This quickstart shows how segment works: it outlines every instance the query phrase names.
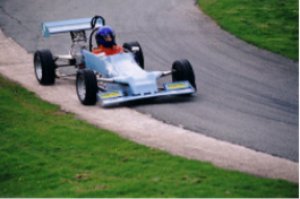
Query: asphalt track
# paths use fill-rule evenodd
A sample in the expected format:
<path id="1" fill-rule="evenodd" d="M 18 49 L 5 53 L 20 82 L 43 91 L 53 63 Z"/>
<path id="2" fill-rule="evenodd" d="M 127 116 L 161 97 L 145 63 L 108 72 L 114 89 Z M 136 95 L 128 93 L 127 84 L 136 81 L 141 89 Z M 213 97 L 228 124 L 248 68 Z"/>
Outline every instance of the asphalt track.
<path id="1" fill-rule="evenodd" d="M 252 149 L 298 162 L 299 148 L 298 119 L 298 62 L 283 57 L 257 48 L 237 39 L 221 29 L 195 6 L 193 0 L 126 0 L 104 0 L 100 1 L 92 0 L 84 1 L 80 0 L 66 1 L 56 0 L 52 1 L 40 0 L 1 0 L 0 5 L 0 26 L 6 35 L 11 37 L 29 52 L 32 53 L 38 49 L 50 48 L 54 53 L 65 53 L 69 50 L 70 39 L 68 34 L 45 39 L 41 36 L 40 22 L 93 16 L 97 14 L 105 17 L 107 24 L 115 28 L 118 44 L 137 40 L 143 48 L 145 59 L 145 68 L 151 70 L 170 70 L 173 61 L 184 58 L 188 59 L 194 67 L 198 91 L 192 98 L 172 97 L 158 98 L 151 102 L 130 103 L 126 105 L 140 112 L 148 114 L 160 120 L 222 140 L 247 147 Z M 165 77 L 165 81 L 171 80 Z"/>

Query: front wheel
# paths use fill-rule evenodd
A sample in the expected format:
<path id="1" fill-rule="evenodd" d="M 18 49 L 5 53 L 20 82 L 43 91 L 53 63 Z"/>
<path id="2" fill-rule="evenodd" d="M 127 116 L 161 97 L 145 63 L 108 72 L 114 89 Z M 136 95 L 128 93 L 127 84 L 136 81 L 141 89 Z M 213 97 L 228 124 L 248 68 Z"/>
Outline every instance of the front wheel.
<path id="1" fill-rule="evenodd" d="M 96 76 L 93 71 L 94 70 L 88 69 L 82 69 L 77 72 L 76 81 L 76 85 L 77 95 L 80 101 L 83 105 L 95 105 L 97 101 L 97 96 L 98 88 Z"/>
<path id="2" fill-rule="evenodd" d="M 189 83 L 193 86 L 196 91 L 197 89 L 195 79 L 195 77 L 193 69 L 191 65 L 188 60 L 182 59 L 184 60 L 175 61 L 172 66 L 172 72 L 173 70 L 172 77 L 173 82 L 178 81 L 189 81 Z"/>
<path id="3" fill-rule="evenodd" d="M 53 85 L 55 82 L 55 65 L 52 54 L 50 50 L 39 50 L 35 52 L 34 57 L 34 68 L 36 77 L 38 81 L 41 85 Z"/>
<path id="4" fill-rule="evenodd" d="M 134 54 L 135 59 L 139 66 L 143 69 L 144 69 L 144 58 L 142 49 L 139 43 L 135 41 L 136 42 L 132 42 L 124 43 L 123 45 L 123 49 L 126 51 L 128 51 Z"/>

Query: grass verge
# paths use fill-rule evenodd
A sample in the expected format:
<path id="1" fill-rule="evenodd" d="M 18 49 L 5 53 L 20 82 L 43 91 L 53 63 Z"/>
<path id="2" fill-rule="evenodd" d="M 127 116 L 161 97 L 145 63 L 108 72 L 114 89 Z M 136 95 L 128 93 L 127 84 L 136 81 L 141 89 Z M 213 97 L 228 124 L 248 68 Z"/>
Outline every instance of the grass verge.
<path id="1" fill-rule="evenodd" d="M 116 133 L 96 128 L 92 125 L 75 118 L 73 114 L 63 113 L 58 106 L 50 104 L 39 99 L 32 93 L 0 76 L 0 197 L 71 197 L 75 198 L 82 197 L 88 198 L 93 197 L 196 197 L 228 197 L 232 198 L 249 197 L 276 197 L 285 198 L 298 197 L 298 185 L 287 181 L 266 179 L 256 177 L 238 172 L 220 169 L 206 163 L 174 156 L 164 152 L 137 144 L 119 137 Z"/>
<path id="2" fill-rule="evenodd" d="M 217 0 L 197 0 L 200 8 L 220 25 L 224 29 L 235 35 L 239 38 L 247 42 L 257 46 L 283 55 L 293 59 L 299 60 L 299 0 Z"/>

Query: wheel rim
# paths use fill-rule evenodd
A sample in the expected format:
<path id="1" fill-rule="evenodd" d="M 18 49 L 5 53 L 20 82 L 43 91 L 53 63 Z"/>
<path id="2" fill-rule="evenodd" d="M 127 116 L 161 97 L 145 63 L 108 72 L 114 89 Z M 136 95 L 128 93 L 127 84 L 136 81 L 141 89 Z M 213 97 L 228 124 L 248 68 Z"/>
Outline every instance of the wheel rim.
<path id="1" fill-rule="evenodd" d="M 86 93 L 86 86 L 84 78 L 82 75 L 79 75 L 79 76 L 77 80 L 77 92 L 80 100 L 83 101 L 84 101 Z"/>
<path id="2" fill-rule="evenodd" d="M 42 70 L 41 61 L 39 56 L 36 56 L 35 61 L 34 63 L 36 76 L 38 80 L 41 80 L 42 78 Z"/>

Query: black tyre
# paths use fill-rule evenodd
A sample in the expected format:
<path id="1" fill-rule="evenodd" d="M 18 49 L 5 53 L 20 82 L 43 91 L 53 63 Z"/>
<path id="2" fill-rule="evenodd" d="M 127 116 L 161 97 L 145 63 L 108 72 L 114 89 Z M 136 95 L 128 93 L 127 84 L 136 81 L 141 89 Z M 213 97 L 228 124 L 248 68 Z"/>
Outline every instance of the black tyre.
<path id="1" fill-rule="evenodd" d="M 142 49 L 139 43 L 135 41 L 136 42 L 132 42 L 124 43 L 123 45 L 123 49 L 133 53 L 135 55 L 135 59 L 139 66 L 143 69 L 144 69 L 144 58 Z M 136 48 L 136 49 L 134 48 L 135 46 Z"/>
<path id="2" fill-rule="evenodd" d="M 53 85 L 55 82 L 55 66 L 53 58 L 51 51 L 47 50 L 39 50 L 35 52 L 34 57 L 34 68 L 36 77 L 38 81 L 41 85 Z"/>
<path id="3" fill-rule="evenodd" d="M 93 71 L 94 70 L 88 69 L 82 69 L 77 72 L 76 83 L 76 85 L 77 95 L 81 103 L 85 105 L 95 105 L 97 101 L 97 96 L 98 88 L 96 76 Z"/>
<path id="4" fill-rule="evenodd" d="M 178 81 L 189 81 L 189 82 L 197 91 L 197 89 L 195 81 L 195 77 L 193 69 L 189 61 L 184 59 L 184 60 L 175 61 L 172 66 L 172 71 L 174 71 L 172 74 L 172 78 L 173 82 Z"/>

